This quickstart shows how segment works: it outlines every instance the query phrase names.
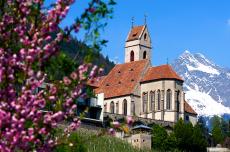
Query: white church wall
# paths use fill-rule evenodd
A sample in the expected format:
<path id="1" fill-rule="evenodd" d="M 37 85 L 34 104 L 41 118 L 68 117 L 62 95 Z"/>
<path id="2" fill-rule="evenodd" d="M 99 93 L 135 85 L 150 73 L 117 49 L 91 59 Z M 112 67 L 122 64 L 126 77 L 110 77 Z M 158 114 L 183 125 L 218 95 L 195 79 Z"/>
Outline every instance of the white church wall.
<path id="1" fill-rule="evenodd" d="M 175 118 L 175 111 L 165 111 L 164 118 L 165 121 L 175 122 L 176 121 Z"/>
<path id="2" fill-rule="evenodd" d="M 183 86 L 182 82 L 176 81 L 175 84 L 175 90 L 179 90 L 180 92 L 180 111 L 179 118 L 185 119 L 184 118 L 184 107 L 185 95 L 183 91 Z"/>
<path id="3" fill-rule="evenodd" d="M 139 50 L 140 50 L 140 46 L 138 45 L 130 47 L 129 47 L 124 50 L 126 50 L 125 53 L 125 60 L 126 64 L 128 62 L 130 62 L 130 54 L 132 50 L 134 53 L 134 61 L 139 61 L 140 59 L 140 54 L 141 54 Z"/>
<path id="4" fill-rule="evenodd" d="M 139 116 L 140 114 L 140 109 L 141 105 L 140 98 L 141 97 L 133 96 L 131 97 L 131 101 L 134 101 L 135 105 L 135 116 Z M 139 91 L 140 91 L 140 90 L 139 89 Z"/>
<path id="5" fill-rule="evenodd" d="M 110 105 L 113 100 L 115 108 L 114 110 L 114 113 L 118 114 L 123 114 L 123 103 L 125 99 L 127 102 L 127 115 L 131 115 L 131 97 L 129 96 L 125 96 L 123 97 L 114 98 L 110 99 L 105 99 L 104 102 L 104 106 L 106 103 L 107 107 L 107 111 L 105 112 L 110 112 Z M 118 113 L 117 113 L 117 109 L 116 105 L 118 105 L 115 103 L 118 103 L 119 108 Z"/>
<path id="6" fill-rule="evenodd" d="M 151 41 L 150 34 L 147 28 L 145 28 L 144 33 L 143 31 L 142 36 L 140 40 L 140 43 L 145 46 L 150 47 L 151 47 Z M 146 36 L 146 40 L 144 36 L 146 33 L 147 38 Z"/>
<path id="7" fill-rule="evenodd" d="M 104 105 L 103 102 L 104 104 L 104 93 L 99 93 L 101 94 L 97 94 L 97 105 L 101 106 L 102 108 L 101 115 L 100 116 L 100 120 L 102 120 L 103 121 L 104 116 L 103 118 L 104 108 L 103 109 Z"/>
<path id="8" fill-rule="evenodd" d="M 162 113 L 161 111 L 157 109 L 157 91 L 160 90 L 164 90 L 164 97 L 161 98 L 164 99 L 164 114 L 163 119 L 166 121 L 170 121 L 175 122 L 176 120 L 175 116 L 176 114 L 175 110 L 176 106 L 175 97 L 175 91 L 178 90 L 181 92 L 180 96 L 181 106 L 180 108 L 182 112 L 179 116 L 183 118 L 184 104 L 184 99 L 183 95 L 182 86 L 174 82 L 176 81 L 172 80 L 162 80 L 160 81 L 154 81 L 146 83 L 141 84 L 141 94 L 144 92 L 148 92 L 148 96 L 151 91 L 155 91 L 156 92 L 155 97 L 155 111 L 156 109 L 155 115 L 155 119 L 158 120 L 162 120 Z M 169 109 L 166 108 L 166 94 L 168 89 L 170 89 L 172 94 L 171 95 L 171 108 Z M 149 114 L 147 116 L 149 119 L 153 115 L 151 111 L 148 111 Z M 142 100 L 142 96 L 141 99 L 141 108 L 143 105 Z M 150 103 L 150 98 L 148 98 L 148 106 Z M 140 116 L 146 117 L 145 113 Z M 162 94 L 161 95 L 162 97 Z M 142 111 L 143 113 L 143 110 Z"/>
<path id="9" fill-rule="evenodd" d="M 186 112 L 184 115 L 185 117 L 184 118 L 185 122 L 191 122 L 194 127 L 197 123 L 197 116 L 193 114 L 191 114 Z"/>
<path id="10" fill-rule="evenodd" d="M 155 119 L 157 120 L 161 120 L 161 113 L 162 112 L 158 111 L 156 112 L 155 113 Z"/>

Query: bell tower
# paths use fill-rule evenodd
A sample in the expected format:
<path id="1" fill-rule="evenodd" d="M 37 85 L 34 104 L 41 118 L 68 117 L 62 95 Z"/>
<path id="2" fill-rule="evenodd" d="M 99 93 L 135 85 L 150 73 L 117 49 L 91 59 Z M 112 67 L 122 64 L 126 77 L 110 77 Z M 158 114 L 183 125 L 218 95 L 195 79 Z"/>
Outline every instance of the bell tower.
<path id="1" fill-rule="evenodd" d="M 151 46 L 151 42 L 150 35 L 146 24 L 141 26 L 132 26 L 132 28 L 129 33 L 126 40 L 125 49 L 125 63 L 147 59 L 151 60 L 151 50 L 152 50 Z"/>

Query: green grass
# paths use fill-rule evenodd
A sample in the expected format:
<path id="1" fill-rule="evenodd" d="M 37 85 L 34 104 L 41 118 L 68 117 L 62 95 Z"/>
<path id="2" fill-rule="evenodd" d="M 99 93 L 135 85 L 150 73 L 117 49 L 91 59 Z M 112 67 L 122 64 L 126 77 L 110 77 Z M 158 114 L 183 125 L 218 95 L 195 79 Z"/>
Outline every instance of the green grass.
<path id="1" fill-rule="evenodd" d="M 142 150 L 136 149 L 131 145 L 125 141 L 122 140 L 118 138 L 106 135 L 98 136 L 97 134 L 90 131 L 82 130 L 78 131 L 78 133 L 81 140 L 87 151 L 88 152 L 151 152 L 147 150 Z"/>

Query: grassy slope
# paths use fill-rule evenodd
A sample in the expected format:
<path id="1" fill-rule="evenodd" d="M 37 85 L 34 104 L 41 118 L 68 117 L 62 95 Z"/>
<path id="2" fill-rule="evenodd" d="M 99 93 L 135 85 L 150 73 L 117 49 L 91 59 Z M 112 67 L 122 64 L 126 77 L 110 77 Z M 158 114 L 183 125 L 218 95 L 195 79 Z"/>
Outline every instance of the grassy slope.
<path id="1" fill-rule="evenodd" d="M 113 137 L 105 135 L 98 137 L 95 133 L 88 131 L 82 131 L 82 129 L 79 133 L 79 135 L 84 144 L 88 152 L 149 152 L 146 150 L 141 150 L 143 151 L 134 148 L 128 143 L 120 139 Z"/>

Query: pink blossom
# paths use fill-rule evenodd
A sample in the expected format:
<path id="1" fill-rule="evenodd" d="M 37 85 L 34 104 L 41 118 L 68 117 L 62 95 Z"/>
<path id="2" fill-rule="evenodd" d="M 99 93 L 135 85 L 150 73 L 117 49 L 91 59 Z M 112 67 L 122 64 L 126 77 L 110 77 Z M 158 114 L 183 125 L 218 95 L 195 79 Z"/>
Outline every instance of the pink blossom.
<path id="1" fill-rule="evenodd" d="M 78 77 L 76 72 L 72 72 L 70 76 L 73 80 L 76 80 Z"/>
<path id="2" fill-rule="evenodd" d="M 71 80 L 67 77 L 64 77 L 63 80 L 64 84 L 67 85 L 67 86 L 71 84 Z"/>
<path id="3" fill-rule="evenodd" d="M 74 72 L 69 76 L 63 77 L 63 84 L 58 81 L 49 81 L 44 72 L 44 67 L 49 59 L 56 55 L 60 50 L 59 43 L 64 39 L 70 39 L 69 34 L 74 30 L 79 31 L 81 27 L 81 23 L 77 23 L 63 31 L 58 28 L 60 24 L 66 16 L 70 7 L 74 0 L 56 0 L 55 5 L 44 12 L 44 0 L 25 0 L 19 1 L 7 0 L 3 7 L 12 9 L 6 9 L 2 12 L 0 22 L 0 40 L 5 43 L 0 50 L 0 81 L 2 84 L 0 92 L 0 128 L 1 132 L 0 147 L 0 151 L 6 152 L 19 151 L 51 151 L 55 145 L 56 141 L 53 132 L 64 119 L 72 120 L 75 116 L 77 107 L 74 101 L 77 97 L 83 95 L 82 90 L 85 85 L 85 80 L 88 80 L 88 74 L 93 79 L 98 73 L 97 68 L 89 64 L 83 64 Z M 78 120 L 74 119 L 67 127 L 68 131 L 76 130 L 82 123 Z M 35 14 L 34 7 L 37 3 L 42 8 L 37 10 L 38 15 L 37 22 L 34 21 Z M 91 13 L 95 12 L 97 7 L 93 7 L 87 10 Z M 61 111 L 57 111 L 56 105 L 60 106 Z M 43 87 L 47 82 L 51 84 L 46 87 Z M 94 6 L 99 4 L 93 1 Z M 16 14 L 14 10 L 19 10 Z M 38 91 L 41 87 L 43 89 Z M 78 80 L 76 85 L 76 80 Z"/>
<path id="4" fill-rule="evenodd" d="M 127 124 L 130 125 L 132 125 L 134 121 L 132 117 L 130 116 L 128 116 L 126 120 L 127 120 Z"/>
<path id="5" fill-rule="evenodd" d="M 113 123 L 112 121 L 112 126 L 115 128 L 119 128 L 120 127 L 120 123 L 118 121 L 114 121 Z"/>
<path id="6" fill-rule="evenodd" d="M 115 136 L 115 132 L 116 133 L 114 129 L 112 128 L 109 129 L 109 134 L 113 136 Z"/>

